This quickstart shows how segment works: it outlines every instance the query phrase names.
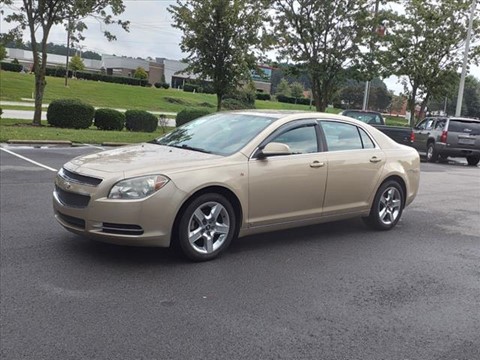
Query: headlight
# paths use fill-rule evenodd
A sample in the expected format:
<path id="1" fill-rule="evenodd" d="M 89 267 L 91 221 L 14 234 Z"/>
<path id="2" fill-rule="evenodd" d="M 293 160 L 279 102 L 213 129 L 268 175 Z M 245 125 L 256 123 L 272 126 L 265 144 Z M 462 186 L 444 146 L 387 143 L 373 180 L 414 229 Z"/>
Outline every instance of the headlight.
<path id="1" fill-rule="evenodd" d="M 160 175 L 150 175 L 152 176 L 147 176 L 128 179 L 120 181 L 113 186 L 109 193 L 108 198 L 111 199 L 139 199 L 144 198 L 154 193 L 159 190 L 166 185 L 170 181 L 167 177 Z"/>

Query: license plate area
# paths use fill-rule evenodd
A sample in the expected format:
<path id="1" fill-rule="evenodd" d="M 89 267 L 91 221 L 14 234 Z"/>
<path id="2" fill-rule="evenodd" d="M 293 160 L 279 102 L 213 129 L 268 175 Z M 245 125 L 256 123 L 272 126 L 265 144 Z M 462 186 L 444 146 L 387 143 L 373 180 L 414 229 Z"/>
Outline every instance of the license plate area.
<path id="1" fill-rule="evenodd" d="M 475 138 L 459 138 L 458 141 L 459 144 L 464 145 L 474 145 L 475 143 Z"/>

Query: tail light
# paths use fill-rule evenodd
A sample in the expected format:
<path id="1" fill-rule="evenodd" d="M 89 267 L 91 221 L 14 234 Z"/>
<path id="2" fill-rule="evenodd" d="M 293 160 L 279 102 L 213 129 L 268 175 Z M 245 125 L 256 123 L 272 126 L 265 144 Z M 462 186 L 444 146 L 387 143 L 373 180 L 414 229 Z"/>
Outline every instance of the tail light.
<path id="1" fill-rule="evenodd" d="M 413 143 L 415 140 L 415 134 L 412 130 L 410 134 L 410 143 Z"/>
<path id="2" fill-rule="evenodd" d="M 447 142 L 447 138 L 448 132 L 444 130 L 443 132 L 442 130 L 442 133 L 440 137 L 440 141 L 441 143 L 445 143 Z"/>

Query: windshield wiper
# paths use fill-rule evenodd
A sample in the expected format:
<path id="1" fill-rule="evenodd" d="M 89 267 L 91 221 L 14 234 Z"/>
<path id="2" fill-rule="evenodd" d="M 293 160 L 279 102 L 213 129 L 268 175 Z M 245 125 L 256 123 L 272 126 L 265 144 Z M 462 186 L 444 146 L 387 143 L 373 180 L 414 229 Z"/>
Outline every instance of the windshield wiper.
<path id="1" fill-rule="evenodd" d="M 184 144 L 181 145 L 167 145 L 169 146 L 182 149 L 190 150 L 199 152 L 206 153 L 210 154 L 212 152 L 201 148 L 194 147 Z"/>

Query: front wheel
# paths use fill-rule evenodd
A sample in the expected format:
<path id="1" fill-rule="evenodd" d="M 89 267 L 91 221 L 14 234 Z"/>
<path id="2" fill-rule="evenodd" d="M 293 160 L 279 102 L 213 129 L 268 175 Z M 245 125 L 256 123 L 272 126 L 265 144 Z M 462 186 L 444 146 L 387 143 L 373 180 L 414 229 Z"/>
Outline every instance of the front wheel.
<path id="1" fill-rule="evenodd" d="M 215 193 L 208 193 L 200 196 L 191 201 L 181 216 L 178 227 L 178 238 L 180 246 L 184 254 L 193 261 L 204 261 L 212 259 L 216 257 L 227 248 L 235 235 L 236 223 L 235 213 L 233 208 L 229 201 L 222 195 Z"/>
<path id="2" fill-rule="evenodd" d="M 427 145 L 427 152 L 426 154 L 427 162 L 436 162 L 438 159 L 438 155 L 435 149 L 435 144 L 432 142 Z"/>
<path id="3" fill-rule="evenodd" d="M 480 156 L 468 156 L 467 159 L 468 165 L 471 166 L 476 166 L 480 161 Z"/>
<path id="4" fill-rule="evenodd" d="M 364 219 L 365 223 L 376 230 L 391 230 L 398 222 L 404 209 L 404 199 L 403 190 L 399 183 L 393 179 L 382 184 L 376 193 L 369 216 Z"/>

